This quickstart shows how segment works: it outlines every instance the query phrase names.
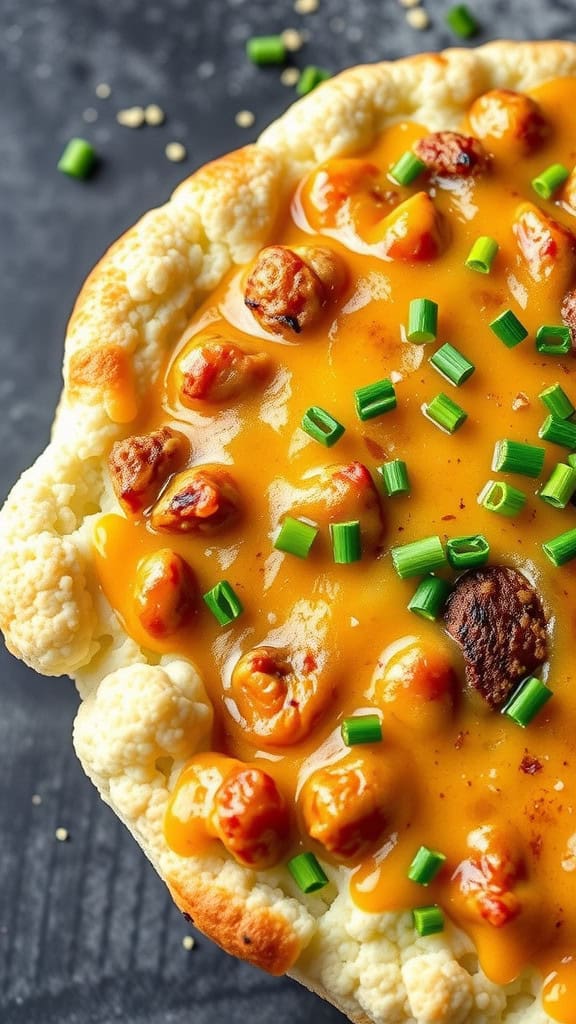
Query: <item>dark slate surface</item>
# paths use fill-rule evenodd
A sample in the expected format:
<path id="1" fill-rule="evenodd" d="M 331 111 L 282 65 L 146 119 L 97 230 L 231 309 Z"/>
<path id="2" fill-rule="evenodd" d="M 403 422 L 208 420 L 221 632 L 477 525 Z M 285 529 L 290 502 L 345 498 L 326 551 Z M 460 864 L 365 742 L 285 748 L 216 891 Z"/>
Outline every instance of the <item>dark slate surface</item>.
<path id="1" fill-rule="evenodd" d="M 427 0 L 432 27 L 422 34 L 408 28 L 397 0 L 322 0 L 317 15 L 296 15 L 290 0 L 0 0 L 0 492 L 4 493 L 45 444 L 60 385 L 61 348 L 66 319 L 82 279 L 113 238 L 147 208 L 164 200 L 178 180 L 201 163 L 248 140 L 287 106 L 292 93 L 279 83 L 278 72 L 253 69 L 243 57 L 243 43 L 250 34 L 306 27 L 311 40 L 295 60 L 333 68 L 445 46 L 452 41 L 441 19 L 451 0 Z M 189 931 L 150 866 L 86 781 L 71 751 L 70 730 L 77 700 L 68 680 L 42 680 L 0 650 L 0 1018 L 4 1024 L 182 1024 L 293 1023 L 313 1018 L 320 1024 L 337 1024 L 341 1016 L 289 981 L 277 981 L 228 958 L 200 936 L 195 951 L 185 952 L 181 940 Z M 569 36 L 576 28 L 573 0 L 474 0 L 485 27 L 479 38 Z M 88 184 L 61 177 L 54 168 L 63 144 L 74 133 L 93 139 L 102 157 L 101 170 Z M 166 126 L 132 131 L 116 125 L 116 109 L 157 101 L 169 114 Z M 168 164 L 163 154 L 164 145 L 175 138 L 185 142 L 190 156 L 184 165 Z M 235 127 L 234 113 L 247 108 L 257 113 L 256 126 L 248 131 Z M 103 80 L 114 88 L 110 100 L 97 100 L 94 87 Z M 57 843 L 53 834 L 58 826 L 69 829 L 70 841 Z"/>

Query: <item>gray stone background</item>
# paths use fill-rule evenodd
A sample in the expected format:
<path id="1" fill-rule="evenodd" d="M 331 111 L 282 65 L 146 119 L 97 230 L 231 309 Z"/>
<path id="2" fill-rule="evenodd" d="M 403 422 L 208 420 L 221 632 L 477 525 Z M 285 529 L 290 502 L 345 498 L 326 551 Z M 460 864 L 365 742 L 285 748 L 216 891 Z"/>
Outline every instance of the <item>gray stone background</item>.
<path id="1" fill-rule="evenodd" d="M 398 0 L 321 0 L 318 12 L 304 17 L 294 12 L 292 0 L 0 0 L 0 497 L 45 445 L 61 382 L 62 341 L 67 317 L 82 280 L 109 243 L 147 209 L 165 200 L 178 180 L 208 159 L 250 140 L 290 103 L 293 93 L 279 82 L 278 70 L 256 70 L 243 56 L 247 36 L 295 27 L 309 31 L 309 42 L 295 58 L 297 64 L 315 63 L 336 71 L 348 65 L 447 46 L 453 41 L 442 20 L 451 0 L 426 0 L 431 27 L 423 33 L 409 28 Z M 290 981 L 273 979 L 226 956 L 200 936 L 193 952 L 183 949 L 182 938 L 191 933 L 150 866 L 82 774 L 71 750 L 70 731 L 77 700 L 69 680 L 43 680 L 0 649 L 0 1020 L 5 1024 L 236 1024 L 292 1024 L 313 1018 L 319 1024 L 337 1024 L 341 1016 Z M 493 38 L 575 38 L 576 0 L 469 0 L 483 27 L 477 43 Z M 57 173 L 56 163 L 66 139 L 78 133 L 94 141 L 103 162 L 91 181 L 80 184 Z M 158 102 L 168 114 L 165 126 L 132 131 L 115 123 L 118 108 Z M 170 164 L 163 155 L 166 142 L 181 139 L 189 153 L 185 164 Z M 255 111 L 254 128 L 237 128 L 233 117 L 241 108 Z M 94 88 L 104 81 L 114 90 L 108 100 L 97 99 Z M 69 829 L 69 842 L 56 842 L 56 827 Z"/>

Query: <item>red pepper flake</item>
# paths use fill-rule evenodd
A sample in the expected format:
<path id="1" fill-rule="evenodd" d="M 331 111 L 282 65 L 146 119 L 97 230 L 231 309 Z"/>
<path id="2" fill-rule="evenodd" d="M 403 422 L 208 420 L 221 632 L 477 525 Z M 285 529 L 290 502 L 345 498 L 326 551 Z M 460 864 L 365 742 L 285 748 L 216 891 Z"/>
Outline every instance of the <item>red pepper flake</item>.
<path id="1" fill-rule="evenodd" d="M 542 763 L 535 757 L 526 750 L 519 766 L 519 770 L 528 775 L 535 775 L 541 771 L 543 767 Z"/>
<path id="2" fill-rule="evenodd" d="M 529 845 L 533 855 L 536 859 L 540 857 L 542 850 L 543 843 L 543 839 L 541 834 L 536 834 L 530 839 Z"/>
<path id="3" fill-rule="evenodd" d="M 366 448 L 372 457 L 377 460 L 384 460 L 387 456 L 386 450 L 376 441 L 372 437 L 366 436 L 363 438 Z"/>
<path id="4" fill-rule="evenodd" d="M 441 517 L 441 521 L 449 521 L 456 520 L 457 516 L 450 514 Z"/>
<path id="5" fill-rule="evenodd" d="M 459 732 L 455 741 L 454 746 L 456 750 L 460 750 L 465 742 L 465 738 L 469 735 L 469 731 L 467 730 L 465 731 L 461 731 Z"/>

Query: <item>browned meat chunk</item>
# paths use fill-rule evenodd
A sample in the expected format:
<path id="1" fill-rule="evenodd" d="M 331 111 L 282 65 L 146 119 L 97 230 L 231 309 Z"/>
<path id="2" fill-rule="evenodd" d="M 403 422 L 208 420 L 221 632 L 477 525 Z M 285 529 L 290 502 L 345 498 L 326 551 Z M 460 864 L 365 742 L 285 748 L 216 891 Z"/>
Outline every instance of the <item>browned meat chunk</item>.
<path id="1" fill-rule="evenodd" d="M 345 279 L 344 267 L 340 258 L 329 249 L 308 247 L 293 249 L 281 246 L 269 246 L 261 251 L 247 280 L 244 301 L 262 327 L 272 333 L 292 336 L 317 323 L 332 296 L 341 290 Z"/>
<path id="2" fill-rule="evenodd" d="M 572 349 L 576 354 L 576 289 L 571 289 L 566 293 L 562 302 L 561 311 L 561 315 L 564 325 L 570 328 L 572 343 Z"/>
<path id="3" fill-rule="evenodd" d="M 459 580 L 447 603 L 445 617 L 447 630 L 460 646 L 464 657 L 467 682 L 486 702 L 492 709 L 500 709 L 521 680 L 542 665 L 548 652 L 546 616 L 539 598 L 533 587 L 523 575 L 514 569 L 497 566 L 470 571 Z"/>
<path id="4" fill-rule="evenodd" d="M 486 168 L 488 160 L 487 155 L 479 141 L 472 137 L 449 131 L 442 131 L 425 136 L 416 142 L 413 148 L 416 155 L 425 163 L 428 170 L 438 177 L 454 177 L 467 178 L 480 173 Z"/>
<path id="5" fill-rule="evenodd" d="M 160 639 L 173 634 L 190 620 L 195 610 L 198 589 L 193 571 L 185 560 L 175 552 L 169 549 L 162 549 L 142 559 L 138 564 L 134 589 L 135 610 L 142 625 L 153 637 Z"/>
<path id="6" fill-rule="evenodd" d="M 240 512 L 240 497 L 234 481 L 230 474 L 219 466 L 207 465 L 192 468 L 176 475 L 152 509 L 151 520 L 154 529 L 178 533 L 212 534 L 229 526 L 238 519 Z"/>
<path id="7" fill-rule="evenodd" d="M 271 367 L 271 359 L 263 352 L 249 353 L 215 333 L 203 341 L 194 339 L 193 344 L 185 349 L 176 366 L 179 395 L 183 404 L 194 406 L 198 401 L 214 403 L 226 402 L 244 394 L 268 375 Z"/>
<path id="8" fill-rule="evenodd" d="M 149 434 L 129 437 L 115 443 L 111 450 L 108 461 L 113 487 L 120 502 L 127 512 L 137 514 L 152 504 L 167 478 L 184 462 L 189 450 L 189 443 L 182 433 L 163 426 Z"/>
<path id="9" fill-rule="evenodd" d="M 490 149 L 507 154 L 513 158 L 530 152 L 537 148 L 549 133 L 548 125 L 539 106 L 531 97 L 507 89 L 495 89 L 484 94 L 475 101 L 469 112 L 470 125 L 476 136 L 486 143 Z"/>

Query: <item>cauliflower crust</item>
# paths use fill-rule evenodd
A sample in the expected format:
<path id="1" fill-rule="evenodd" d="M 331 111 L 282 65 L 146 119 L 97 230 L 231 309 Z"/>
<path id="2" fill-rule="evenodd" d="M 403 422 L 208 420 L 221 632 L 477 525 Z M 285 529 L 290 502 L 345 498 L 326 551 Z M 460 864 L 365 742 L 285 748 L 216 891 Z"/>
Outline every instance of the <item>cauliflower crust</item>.
<path id="1" fill-rule="evenodd" d="M 474 964 L 469 941 L 454 929 L 440 946 L 434 938 L 411 944 L 400 915 L 365 915 L 349 902 L 344 877 L 335 872 L 327 896 L 301 897 L 282 868 L 254 875 L 220 854 L 220 859 L 180 858 L 167 848 L 161 828 L 171 777 L 195 751 L 208 745 L 212 710 L 194 668 L 187 662 L 165 659 L 157 666 L 123 631 L 98 588 L 92 558 L 92 528 L 100 513 L 118 509 L 103 467 L 112 443 L 126 436 L 162 366 L 165 353 L 175 344 L 196 306 L 232 266 L 249 261 L 263 244 L 274 240 L 274 228 L 292 186 L 320 160 L 362 152 L 390 122 L 409 117 L 435 130 L 456 128 L 468 105 L 490 88 L 528 89 L 553 77 L 576 73 L 576 44 L 561 41 L 546 43 L 503 42 L 351 69 L 315 90 L 266 130 L 256 144 L 214 161 L 183 182 L 166 205 L 150 212 L 111 247 L 88 278 L 78 298 L 67 330 L 63 390 L 49 447 L 13 489 L 0 514 L 0 624 L 10 650 L 43 675 L 73 674 L 84 701 L 75 726 L 75 746 L 87 773 L 136 838 L 168 884 L 177 904 L 223 948 L 276 974 L 290 969 L 302 982 L 330 1000 L 358 1024 L 490 1024 L 518 1020 L 518 1006 L 526 1007 L 531 1024 L 548 1022 L 537 998 L 537 986 L 529 976 L 506 988 L 491 985 Z"/>

